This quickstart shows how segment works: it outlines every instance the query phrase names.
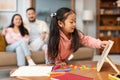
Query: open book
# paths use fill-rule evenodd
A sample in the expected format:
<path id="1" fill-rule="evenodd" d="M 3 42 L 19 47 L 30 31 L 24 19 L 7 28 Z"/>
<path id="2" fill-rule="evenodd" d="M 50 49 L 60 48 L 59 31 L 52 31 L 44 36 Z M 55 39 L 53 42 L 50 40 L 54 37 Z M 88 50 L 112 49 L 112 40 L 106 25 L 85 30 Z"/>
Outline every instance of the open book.
<path id="1" fill-rule="evenodd" d="M 24 66 L 20 67 L 14 72 L 10 75 L 11 77 L 18 76 L 50 76 L 50 72 L 51 72 L 53 66 Z"/>

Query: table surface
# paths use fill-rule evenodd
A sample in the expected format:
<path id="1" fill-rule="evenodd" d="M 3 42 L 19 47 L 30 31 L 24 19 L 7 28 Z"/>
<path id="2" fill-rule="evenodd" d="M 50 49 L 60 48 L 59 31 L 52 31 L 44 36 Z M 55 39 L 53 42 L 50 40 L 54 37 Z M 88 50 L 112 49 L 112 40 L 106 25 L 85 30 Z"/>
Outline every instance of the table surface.
<path id="1" fill-rule="evenodd" d="M 116 73 L 113 68 L 108 64 L 110 63 L 105 62 L 100 72 L 96 72 L 98 71 L 96 69 L 94 70 L 90 69 L 92 70 L 76 70 L 69 72 L 71 73 L 83 76 L 93 78 L 95 80 L 110 80 L 108 78 L 108 74 L 112 74 L 115 73 L 116 75 Z M 50 80 L 50 78 L 48 77 L 18 77 L 14 79 L 18 80 Z M 91 65 L 95 65 L 95 67 L 96 67 L 97 61 L 82 61 L 81 60 L 80 65 L 86 65 L 90 64 Z M 120 65 L 116 65 L 119 70 L 120 70 Z"/>

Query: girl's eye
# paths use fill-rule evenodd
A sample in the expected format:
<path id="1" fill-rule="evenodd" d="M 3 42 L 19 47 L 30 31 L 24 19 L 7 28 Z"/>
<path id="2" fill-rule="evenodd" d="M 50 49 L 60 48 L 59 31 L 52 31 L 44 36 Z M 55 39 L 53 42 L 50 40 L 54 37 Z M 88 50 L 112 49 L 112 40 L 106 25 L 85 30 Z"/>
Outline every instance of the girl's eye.
<path id="1" fill-rule="evenodd" d="M 74 22 L 69 22 L 72 23 Z"/>

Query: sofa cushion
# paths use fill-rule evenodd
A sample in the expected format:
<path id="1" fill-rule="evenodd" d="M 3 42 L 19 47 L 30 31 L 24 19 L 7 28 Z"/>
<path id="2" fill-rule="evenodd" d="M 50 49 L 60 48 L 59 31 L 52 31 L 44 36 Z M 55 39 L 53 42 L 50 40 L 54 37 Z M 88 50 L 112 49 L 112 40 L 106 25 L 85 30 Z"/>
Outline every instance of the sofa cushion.
<path id="1" fill-rule="evenodd" d="M 81 47 L 83 48 L 79 48 L 75 53 L 72 54 L 74 55 L 73 59 L 68 62 L 71 64 L 75 64 L 76 62 L 76 64 L 83 60 L 92 60 L 94 52 L 94 49 L 85 47 Z M 7 52 L 0 52 L 0 67 L 7 66 L 13 66 L 17 65 L 16 54 L 15 53 Z M 46 63 L 45 62 L 45 56 L 43 52 L 41 51 L 36 51 L 38 52 L 32 51 L 31 50 L 32 55 L 31 56 L 33 60 L 33 62 L 34 60 L 36 64 Z"/>
<path id="2" fill-rule="evenodd" d="M 6 49 L 6 42 L 4 37 L 1 33 L 0 36 L 0 52 L 7 50 Z"/>
<path id="3" fill-rule="evenodd" d="M 17 66 L 17 62 L 16 55 L 14 52 L 0 52 L 0 67 L 3 66 Z M 31 51 L 31 56 L 34 62 L 37 64 L 45 63 L 44 53 L 41 51 L 35 51 L 37 52 Z M 1 55 L 1 53 L 2 53 L 2 54 Z"/>
<path id="4" fill-rule="evenodd" d="M 31 51 L 32 55 L 31 53 L 31 57 L 36 64 L 46 63 L 45 62 L 45 56 L 43 52 L 41 51 Z"/>
<path id="5" fill-rule="evenodd" d="M 18 65 L 16 64 L 17 62 L 16 56 L 14 52 L 0 52 L 0 66 L 5 66 L 3 65 L 8 66 L 9 66 Z M 1 55 L 1 53 L 2 53 L 2 54 Z"/>
<path id="6" fill-rule="evenodd" d="M 73 57 L 74 56 L 72 60 L 83 60 L 92 59 L 93 58 L 94 50 L 94 49 L 86 47 L 82 47 L 80 48 L 75 52 L 73 53 Z"/>

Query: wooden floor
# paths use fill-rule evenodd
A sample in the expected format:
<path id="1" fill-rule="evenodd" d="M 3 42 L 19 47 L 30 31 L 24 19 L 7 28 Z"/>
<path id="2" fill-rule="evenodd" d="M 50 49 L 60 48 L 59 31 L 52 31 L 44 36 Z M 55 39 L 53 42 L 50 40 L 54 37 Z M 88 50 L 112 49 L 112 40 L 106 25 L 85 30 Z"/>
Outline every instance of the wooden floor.
<path id="1" fill-rule="evenodd" d="M 8 66 L 10 67 L 0 67 L 0 80 L 14 80 L 8 76 L 10 76 L 10 71 L 16 68 L 17 67 L 12 67 Z"/>

